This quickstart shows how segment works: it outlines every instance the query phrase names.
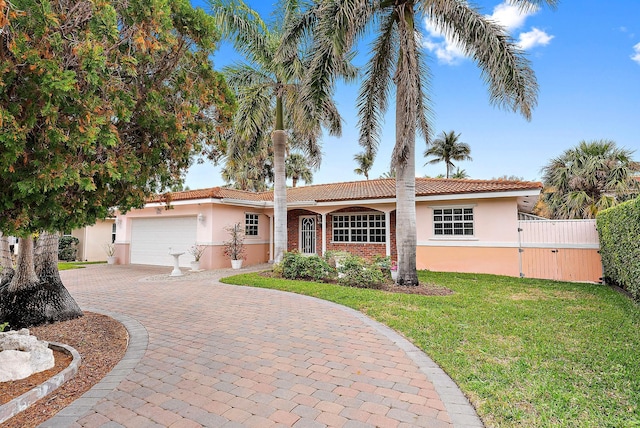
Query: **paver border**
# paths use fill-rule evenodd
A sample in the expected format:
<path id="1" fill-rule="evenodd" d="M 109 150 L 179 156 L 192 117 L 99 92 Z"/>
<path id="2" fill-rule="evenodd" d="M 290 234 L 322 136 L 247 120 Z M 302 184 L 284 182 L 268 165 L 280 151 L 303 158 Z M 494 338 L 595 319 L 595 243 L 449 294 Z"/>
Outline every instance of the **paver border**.
<path id="1" fill-rule="evenodd" d="M 129 341 L 125 354 L 118 364 L 100 381 L 76 400 L 49 419 L 38 426 L 42 428 L 58 428 L 69 427 L 85 414 L 89 412 L 98 402 L 112 392 L 138 364 L 146 352 L 149 340 L 146 328 L 137 320 L 126 315 L 95 308 L 84 308 L 84 310 L 108 316 L 123 324 L 129 333 Z"/>
<path id="2" fill-rule="evenodd" d="M 54 342 L 48 342 L 48 347 L 54 350 L 64 352 L 72 356 L 72 361 L 68 366 L 46 381 L 12 400 L 0 406 L 0 424 L 25 410 L 40 399 L 50 394 L 67 381 L 75 376 L 78 370 L 81 360 L 80 354 L 72 347 L 65 344 Z"/>

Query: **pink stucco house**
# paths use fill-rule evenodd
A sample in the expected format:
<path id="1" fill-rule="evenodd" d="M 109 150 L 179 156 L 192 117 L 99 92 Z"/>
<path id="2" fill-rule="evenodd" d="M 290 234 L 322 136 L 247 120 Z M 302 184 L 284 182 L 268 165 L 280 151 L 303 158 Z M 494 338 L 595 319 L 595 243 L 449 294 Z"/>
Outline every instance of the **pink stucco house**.
<path id="1" fill-rule="evenodd" d="M 417 265 L 419 269 L 500 274 L 514 276 L 522 276 L 521 246 L 519 232 L 519 215 L 531 212 L 541 192 L 542 183 L 496 180 L 467 180 L 416 178 L 417 249 Z M 208 269 L 229 267 L 230 262 L 222 253 L 222 244 L 227 238 L 225 227 L 239 222 L 246 229 L 247 265 L 269 262 L 273 249 L 273 192 L 254 193 L 218 187 L 206 189 L 171 193 L 169 208 L 162 197 L 151 199 L 145 207 L 116 217 L 116 255 L 120 264 L 145 264 L 170 266 L 173 261 L 168 251 L 185 251 L 194 244 L 205 245 L 207 249 L 201 261 L 201 268 Z M 370 258 L 377 254 L 396 257 L 395 232 L 395 181 L 391 179 L 368 180 L 291 188 L 287 189 L 288 211 L 288 249 L 307 254 L 322 254 L 329 250 L 344 250 Z M 181 265 L 188 266 L 193 259 L 187 252 L 181 258 Z"/>

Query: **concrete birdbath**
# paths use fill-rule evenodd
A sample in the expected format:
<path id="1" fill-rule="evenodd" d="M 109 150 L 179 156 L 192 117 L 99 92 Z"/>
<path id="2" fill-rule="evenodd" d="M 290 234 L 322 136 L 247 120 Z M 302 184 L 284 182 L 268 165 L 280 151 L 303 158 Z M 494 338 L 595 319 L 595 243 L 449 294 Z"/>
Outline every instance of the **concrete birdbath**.
<path id="1" fill-rule="evenodd" d="M 179 257 L 185 253 L 183 252 L 176 252 L 172 251 L 171 246 L 169 249 L 169 253 L 174 259 L 174 267 L 170 275 L 172 277 L 183 276 L 183 274 L 180 269 L 179 264 Z"/>

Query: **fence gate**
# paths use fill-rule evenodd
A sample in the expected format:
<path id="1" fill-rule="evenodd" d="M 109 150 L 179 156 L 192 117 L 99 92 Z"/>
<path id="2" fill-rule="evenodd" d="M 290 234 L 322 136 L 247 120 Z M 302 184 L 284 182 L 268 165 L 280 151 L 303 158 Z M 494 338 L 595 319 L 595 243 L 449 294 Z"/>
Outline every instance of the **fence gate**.
<path id="1" fill-rule="evenodd" d="M 525 277 L 569 281 L 589 281 L 594 282 L 601 281 L 602 273 L 602 266 L 599 251 L 599 243 L 595 220 L 552 220 L 542 219 L 531 216 L 527 219 L 519 219 L 519 250 L 520 276 Z"/>

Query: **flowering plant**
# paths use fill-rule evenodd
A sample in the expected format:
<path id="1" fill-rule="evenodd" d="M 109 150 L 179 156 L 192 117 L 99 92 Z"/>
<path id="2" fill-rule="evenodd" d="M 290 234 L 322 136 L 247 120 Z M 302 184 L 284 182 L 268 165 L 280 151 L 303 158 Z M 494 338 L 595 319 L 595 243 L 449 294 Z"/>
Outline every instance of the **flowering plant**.
<path id="1" fill-rule="evenodd" d="M 207 247 L 204 245 L 200 245 L 194 244 L 196 245 L 191 246 L 188 251 L 190 254 L 194 256 L 196 262 L 198 262 L 203 254 Z"/>
<path id="2" fill-rule="evenodd" d="M 396 262 L 392 260 L 390 270 L 393 271 L 397 271 L 398 267 Z"/>

